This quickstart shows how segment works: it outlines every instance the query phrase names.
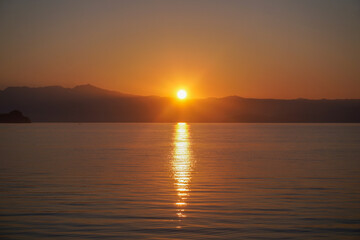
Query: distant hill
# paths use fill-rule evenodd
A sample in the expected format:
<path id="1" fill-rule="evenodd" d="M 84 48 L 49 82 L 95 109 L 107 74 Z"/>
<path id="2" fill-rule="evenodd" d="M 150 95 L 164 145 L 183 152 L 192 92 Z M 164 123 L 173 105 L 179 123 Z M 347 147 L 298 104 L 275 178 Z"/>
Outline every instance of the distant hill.
<path id="1" fill-rule="evenodd" d="M 4 114 L 0 114 L 0 123 L 29 123 L 31 122 L 29 118 L 24 116 L 23 115 L 20 111 L 14 110 L 12 111 Z"/>
<path id="2" fill-rule="evenodd" d="M 360 122 L 360 99 L 328 100 L 324 99 L 320 100 L 297 99 L 291 100 L 267 99 L 252 99 L 233 96 L 223 98 L 189 99 L 181 102 L 171 98 L 151 96 L 140 96 L 127 94 L 106 90 L 89 85 L 82 85 L 72 88 L 65 88 L 56 86 L 36 88 L 22 87 L 10 87 L 0 92 L 0 112 L 8 112 L 14 109 L 19 109 L 34 122 L 176 122 L 180 121 L 193 122 Z"/>

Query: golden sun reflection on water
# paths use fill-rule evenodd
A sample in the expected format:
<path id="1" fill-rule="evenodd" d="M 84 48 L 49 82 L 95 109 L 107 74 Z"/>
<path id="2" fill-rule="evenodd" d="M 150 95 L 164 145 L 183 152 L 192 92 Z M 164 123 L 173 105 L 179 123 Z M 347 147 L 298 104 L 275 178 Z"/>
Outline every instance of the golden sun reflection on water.
<path id="1" fill-rule="evenodd" d="M 178 197 L 177 201 L 175 204 L 177 208 L 177 215 L 180 219 L 186 217 L 185 212 L 185 208 L 187 204 L 187 199 L 189 196 L 190 188 L 191 172 L 192 166 L 189 135 L 188 125 L 185 123 L 178 123 L 175 125 L 174 142 L 174 149 L 172 162 L 173 176 L 175 183 L 175 187 Z"/>

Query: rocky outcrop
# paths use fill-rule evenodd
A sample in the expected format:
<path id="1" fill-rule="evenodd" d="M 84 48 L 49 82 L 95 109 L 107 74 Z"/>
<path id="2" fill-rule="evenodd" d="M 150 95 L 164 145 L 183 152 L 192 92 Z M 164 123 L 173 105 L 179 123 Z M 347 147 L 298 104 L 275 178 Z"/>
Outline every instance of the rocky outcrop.
<path id="1" fill-rule="evenodd" d="M 24 116 L 23 115 L 20 111 L 16 110 L 15 110 L 5 114 L 0 114 L 0 123 L 29 123 L 31 122 L 29 118 Z"/>

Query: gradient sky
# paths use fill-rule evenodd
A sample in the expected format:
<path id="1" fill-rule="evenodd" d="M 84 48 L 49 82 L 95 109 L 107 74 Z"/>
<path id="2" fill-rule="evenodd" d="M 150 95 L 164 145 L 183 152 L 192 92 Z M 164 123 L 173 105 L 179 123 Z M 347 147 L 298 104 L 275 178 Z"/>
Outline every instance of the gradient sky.
<path id="1" fill-rule="evenodd" d="M 173 96 L 177 88 L 186 88 L 191 96 L 198 97 L 237 95 L 245 97 L 268 98 L 360 98 L 360 0 L 338 0 L 275 0 L 223 1 L 219 0 L 169 1 L 132 0 L 128 1 L 89 0 L 63 1 L 11 1 L 0 1 L 0 88 L 23 85 L 32 86 L 60 85 L 67 87 L 89 83 L 100 87 L 128 93 L 148 95 Z"/>

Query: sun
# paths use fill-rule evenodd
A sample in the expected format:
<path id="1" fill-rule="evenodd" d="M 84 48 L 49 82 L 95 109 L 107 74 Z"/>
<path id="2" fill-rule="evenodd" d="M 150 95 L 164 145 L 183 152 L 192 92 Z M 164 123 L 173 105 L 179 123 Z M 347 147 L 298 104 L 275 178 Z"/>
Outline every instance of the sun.
<path id="1" fill-rule="evenodd" d="M 177 92 L 177 97 L 180 99 L 185 99 L 187 96 L 187 92 L 184 90 L 182 89 Z"/>

